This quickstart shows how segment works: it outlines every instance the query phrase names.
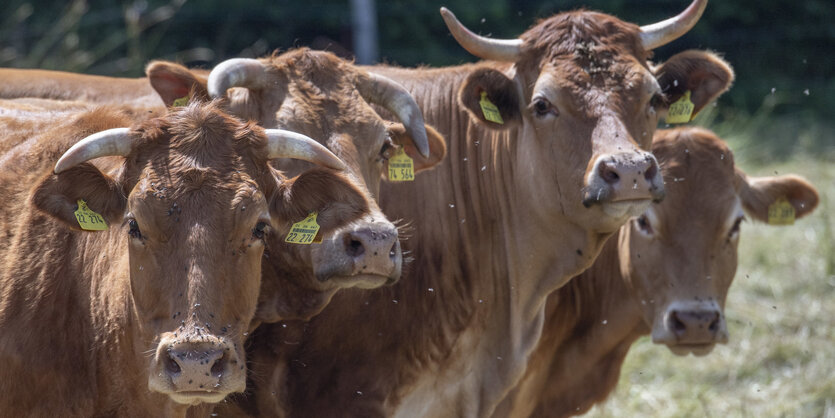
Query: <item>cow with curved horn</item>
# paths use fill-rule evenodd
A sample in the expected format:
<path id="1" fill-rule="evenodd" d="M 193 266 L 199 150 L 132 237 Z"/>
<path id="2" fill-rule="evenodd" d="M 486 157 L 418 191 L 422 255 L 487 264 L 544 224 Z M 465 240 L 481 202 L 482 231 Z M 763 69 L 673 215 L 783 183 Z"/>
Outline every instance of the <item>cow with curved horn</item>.
<path id="1" fill-rule="evenodd" d="M 6 243 L 0 247 L 0 390 L 0 410 L 8 416 L 185 416 L 190 407 L 203 412 L 230 394 L 244 390 L 246 380 L 244 342 L 258 303 L 264 247 L 270 235 L 286 236 L 291 224 L 316 211 L 321 230 L 329 232 L 368 214 L 370 205 L 366 192 L 341 170 L 346 165 L 310 137 L 278 129 L 264 129 L 226 115 L 213 103 L 196 103 L 135 125 L 130 114 L 104 107 L 70 117 L 53 115 L 50 126 L 22 138 L 6 132 L 17 143 L 0 157 L 0 195 L 6 202 L 0 210 L 0 234 Z M 330 168 L 314 167 L 289 180 L 268 163 L 277 158 L 297 158 Z M 28 122 L 24 116 L 16 121 L 23 130 Z"/>
<path id="2" fill-rule="evenodd" d="M 656 68 L 647 63 L 653 49 L 692 28 L 705 4 L 697 0 L 686 11 L 666 23 L 641 27 L 601 13 L 579 11 L 557 14 L 536 24 L 517 39 L 493 40 L 472 34 L 445 8 L 440 12 L 457 41 L 486 61 L 438 69 L 406 69 L 384 66 L 365 68 L 402 84 L 419 103 L 425 119 L 447 139 L 448 158 L 407 190 L 382 184 L 379 203 L 387 215 L 411 222 L 415 232 L 404 244 L 415 258 L 403 280 L 391 288 L 338 294 L 323 312 L 306 324 L 284 323 L 265 327 L 253 338 L 254 374 L 262 383 L 240 408 L 252 414 L 270 415 L 283 405 L 288 416 L 488 417 L 505 394 L 520 379 L 541 333 L 546 296 L 591 265 L 608 238 L 625 222 L 665 196 L 657 160 L 648 152 L 654 130 L 673 102 L 688 94 L 696 113 L 728 87 L 733 76 L 729 65 L 711 53 L 692 51 L 677 54 Z M 433 196 L 416 206 L 409 200 L 412 195 Z"/>
<path id="3" fill-rule="evenodd" d="M 436 165 L 445 155 L 445 142 L 432 128 L 425 126 L 421 112 L 415 101 L 402 86 L 385 77 L 367 73 L 329 53 L 302 48 L 282 54 L 260 59 L 231 59 L 216 66 L 209 74 L 205 89 L 210 97 L 224 97 L 224 105 L 230 112 L 244 119 L 254 120 L 261 126 L 286 129 L 319 138 L 321 143 L 346 163 L 348 172 L 374 197 L 378 196 L 381 179 L 387 179 L 389 159 L 401 148 L 413 160 L 414 172 L 419 173 Z M 348 287 L 371 288 L 396 282 L 401 275 L 402 255 L 397 228 L 373 203 L 370 215 L 326 236 L 321 244 L 303 248 L 282 242 L 271 242 L 259 308 L 258 319 L 269 322 L 290 318 L 308 318 L 322 309 L 338 289 Z M 148 68 L 149 79 L 163 97 L 171 97 L 173 73 L 165 63 L 152 63 Z M 307 168 L 307 163 L 277 160 L 273 165 L 290 175 Z M 370 107 L 376 103 L 391 112 L 400 123 L 386 122 Z M 278 285 L 282 276 L 298 281 L 300 288 L 293 290 L 294 297 L 289 297 L 285 288 Z M 180 76 L 181 85 L 200 90 L 201 84 Z M 310 292 L 303 291 L 310 283 L 314 283 Z"/>

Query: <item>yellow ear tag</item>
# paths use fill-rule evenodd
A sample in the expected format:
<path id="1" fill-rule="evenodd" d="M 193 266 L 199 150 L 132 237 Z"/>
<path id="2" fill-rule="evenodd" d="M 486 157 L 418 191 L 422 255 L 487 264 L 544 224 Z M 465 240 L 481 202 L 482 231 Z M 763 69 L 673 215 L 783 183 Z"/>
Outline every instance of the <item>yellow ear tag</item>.
<path id="1" fill-rule="evenodd" d="M 189 95 L 173 100 L 172 107 L 182 107 L 187 105 L 189 100 Z"/>
<path id="2" fill-rule="evenodd" d="M 483 90 L 481 93 L 481 98 L 479 102 L 481 108 L 484 116 L 486 120 L 499 124 L 504 124 L 503 120 L 498 109 L 487 97 L 487 93 Z"/>
<path id="3" fill-rule="evenodd" d="M 81 228 L 85 230 L 98 231 L 106 230 L 108 227 L 106 223 L 101 215 L 91 210 L 83 199 L 79 199 L 77 202 L 78 208 L 74 213 L 75 216 Z"/>
<path id="4" fill-rule="evenodd" d="M 784 198 L 781 198 L 769 206 L 768 211 L 768 224 L 775 225 L 792 225 L 795 220 L 795 209 L 788 200 Z"/>
<path id="5" fill-rule="evenodd" d="M 405 152 L 402 146 L 388 162 L 388 176 L 390 181 L 414 181 L 414 167 L 413 160 Z"/>
<path id="6" fill-rule="evenodd" d="M 319 241 L 314 241 L 320 228 L 317 222 L 317 212 L 312 212 L 303 220 L 292 225 L 290 231 L 285 239 L 285 242 L 290 243 L 307 245 L 316 242 L 321 242 L 321 238 Z"/>
<path id="7" fill-rule="evenodd" d="M 690 99 L 691 91 L 687 90 L 681 98 L 672 104 L 665 119 L 666 123 L 671 124 L 678 124 L 690 122 L 694 109 L 694 105 Z"/>

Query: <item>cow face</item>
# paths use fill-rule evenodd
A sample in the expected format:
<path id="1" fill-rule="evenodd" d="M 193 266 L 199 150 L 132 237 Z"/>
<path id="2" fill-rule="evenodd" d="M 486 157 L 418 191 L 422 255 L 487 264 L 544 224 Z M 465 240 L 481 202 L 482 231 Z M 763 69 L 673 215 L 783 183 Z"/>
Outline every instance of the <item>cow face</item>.
<path id="1" fill-rule="evenodd" d="M 613 232 L 630 217 L 641 213 L 653 201 L 661 201 L 664 188 L 655 158 L 648 151 L 655 128 L 670 104 L 690 90 L 696 112 L 728 87 L 733 75 L 727 64 L 709 53 L 689 52 L 675 56 L 655 71 L 646 63 L 652 49 L 675 38 L 668 37 L 661 42 L 652 36 L 661 29 L 650 27 L 640 28 L 607 15 L 583 11 L 559 14 L 542 21 L 514 40 L 496 40 L 477 36 L 462 26 L 448 10 L 442 8 L 442 15 L 455 38 L 470 52 L 482 58 L 504 62 L 499 65 L 489 62 L 469 75 L 459 91 L 459 101 L 477 122 L 489 128 L 516 130 L 511 140 L 517 149 L 518 167 L 530 181 L 524 182 L 526 196 L 536 197 L 540 207 L 553 213 L 556 207 L 566 217 L 588 230 L 601 233 Z M 679 35 L 694 25 L 704 5 L 699 0 L 675 20 Z M 499 124 L 486 118 L 481 106 L 484 99 L 493 102 L 504 122 Z"/>
<path id="2" fill-rule="evenodd" d="M 130 301 L 136 335 L 132 335 L 137 361 L 148 362 L 148 388 L 184 405 L 220 401 L 229 393 L 243 391 L 245 384 L 243 338 L 255 313 L 261 279 L 261 261 L 266 241 L 271 234 L 285 235 L 291 223 L 305 218 L 310 211 L 318 211 L 318 221 L 323 230 L 331 230 L 368 213 L 368 200 L 349 178 L 337 172 L 316 168 L 288 181 L 268 165 L 272 158 L 292 156 L 335 167 L 343 166 L 338 159 L 311 139 L 283 131 L 262 129 L 252 124 L 245 124 L 220 112 L 214 105 L 193 104 L 129 130 L 123 127 L 95 134 L 77 143 L 59 160 L 54 173 L 39 186 L 33 199 L 37 207 L 78 228 L 73 212 L 78 199 L 84 199 L 91 210 L 100 214 L 109 225 L 113 242 L 127 252 Z M 87 160 L 108 155 L 124 155 L 124 163 L 105 174 Z"/>
<path id="3" fill-rule="evenodd" d="M 734 166 L 732 154 L 723 141 L 702 128 L 661 131 L 654 140 L 653 151 L 659 160 L 667 187 L 667 196 L 663 202 L 651 206 L 645 213 L 621 228 L 620 246 L 621 268 L 643 312 L 644 320 L 651 329 L 653 342 L 667 345 L 675 354 L 708 354 L 716 343 L 727 343 L 728 332 L 723 312 L 726 296 L 737 269 L 737 246 L 744 213 L 757 220 L 766 221 L 769 206 L 781 198 L 788 199 L 799 218 L 815 209 L 818 198 L 815 188 L 797 175 L 765 178 L 748 178 Z"/>
<path id="4" fill-rule="evenodd" d="M 380 180 L 386 178 L 388 161 L 400 147 L 413 159 L 416 173 L 440 163 L 445 153 L 445 142 L 434 130 L 424 125 L 420 110 L 405 89 L 390 80 L 364 72 L 328 53 L 300 49 L 285 54 L 259 60 L 236 59 L 221 63 L 210 74 L 206 88 L 213 97 L 226 96 L 231 113 L 253 120 L 266 127 L 278 127 L 302 133 L 315 138 L 345 162 L 354 179 L 373 196 L 378 196 Z M 268 247 L 269 274 L 291 277 L 299 287 L 319 291 L 295 296 L 295 300 L 303 301 L 300 306 L 288 306 L 286 297 L 271 296 L 286 291 L 271 287 L 273 282 L 265 281 L 258 318 L 269 322 L 296 316 L 309 316 L 321 309 L 336 289 L 348 287 L 372 288 L 396 282 L 400 276 L 402 257 L 397 229 L 372 203 L 372 214 L 325 237 L 322 243 L 309 246 L 287 244 L 281 239 L 269 240 Z M 178 78 L 174 70 L 167 71 L 162 63 L 149 66 L 148 73 L 158 89 L 172 89 L 170 80 Z M 307 168 L 307 162 L 281 161 L 275 165 L 287 173 L 297 173 Z M 393 113 L 402 123 L 385 122 L 370 105 L 377 104 Z M 160 94 L 169 98 L 189 90 L 181 88 L 174 93 Z M 186 85 L 190 79 L 179 76 Z"/>

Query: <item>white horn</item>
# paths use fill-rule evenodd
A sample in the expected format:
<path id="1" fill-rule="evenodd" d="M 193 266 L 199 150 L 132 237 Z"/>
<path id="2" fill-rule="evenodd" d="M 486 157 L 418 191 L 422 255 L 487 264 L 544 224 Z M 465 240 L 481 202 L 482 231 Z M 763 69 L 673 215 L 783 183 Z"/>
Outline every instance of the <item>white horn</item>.
<path id="1" fill-rule="evenodd" d="M 334 169 L 341 170 L 347 169 L 345 164 L 335 155 L 325 147 L 309 137 L 295 132 L 279 129 L 266 129 L 265 132 L 268 138 L 267 149 L 268 159 L 285 158 L 290 158 L 299 159 L 307 161 Z"/>
<path id="2" fill-rule="evenodd" d="M 263 64 L 259 60 L 244 58 L 236 58 L 224 61 L 212 69 L 208 78 L 208 93 L 213 99 L 225 96 L 228 89 L 234 87 L 257 88 L 262 87 L 265 79 L 265 69 Z"/>
<path id="3" fill-rule="evenodd" d="M 411 94 L 400 84 L 384 76 L 368 72 L 369 79 L 362 78 L 356 87 L 363 98 L 372 103 L 380 105 L 393 113 L 405 127 L 407 132 L 421 155 L 428 159 L 430 151 L 422 113 L 417 103 Z"/>
<path id="4" fill-rule="evenodd" d="M 53 173 L 58 174 L 72 167 L 92 159 L 105 156 L 127 156 L 132 150 L 134 143 L 133 139 L 129 134 L 129 128 L 115 128 L 93 134 L 83 139 L 75 144 L 63 154 L 56 164 Z"/>
<path id="5" fill-rule="evenodd" d="M 507 40 L 486 38 L 475 34 L 458 21 L 454 14 L 446 8 L 442 7 L 440 12 L 449 30 L 460 45 L 473 55 L 484 59 L 507 62 L 515 62 L 519 60 L 521 53 L 522 40 L 518 39 L 511 39 Z"/>
<path id="6" fill-rule="evenodd" d="M 678 15 L 663 21 L 641 27 L 641 39 L 645 50 L 651 50 L 664 45 L 680 37 L 686 33 L 697 23 L 705 9 L 707 4 L 707 0 L 694 0 L 687 9 Z"/>

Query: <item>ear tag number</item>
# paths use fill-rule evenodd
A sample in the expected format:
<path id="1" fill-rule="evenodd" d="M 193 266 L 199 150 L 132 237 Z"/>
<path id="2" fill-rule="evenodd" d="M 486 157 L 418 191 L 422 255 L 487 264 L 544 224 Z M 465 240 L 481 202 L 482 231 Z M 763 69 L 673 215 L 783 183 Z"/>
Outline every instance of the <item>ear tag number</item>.
<path id="1" fill-rule="evenodd" d="M 405 152 L 402 146 L 395 154 L 394 156 L 389 159 L 388 165 L 389 181 L 414 181 L 414 167 L 413 160 Z"/>
<path id="2" fill-rule="evenodd" d="M 784 198 L 780 198 L 768 207 L 768 224 L 775 225 L 792 225 L 795 220 L 795 209 L 788 200 Z"/>
<path id="3" fill-rule="evenodd" d="M 691 91 L 687 90 L 681 98 L 672 104 L 665 119 L 666 123 L 671 124 L 680 124 L 689 122 L 691 120 L 694 108 L 694 105 L 691 100 Z"/>
<path id="4" fill-rule="evenodd" d="M 174 100 L 172 104 L 172 107 L 182 107 L 187 105 L 190 97 L 187 95 L 185 96 Z"/>
<path id="5" fill-rule="evenodd" d="M 321 239 L 317 240 L 315 239 L 321 226 L 317 222 L 317 212 L 312 212 L 303 220 L 292 225 L 290 231 L 285 239 L 285 242 L 290 243 L 306 245 L 316 242 L 321 242 Z"/>
<path id="6" fill-rule="evenodd" d="M 484 116 L 486 120 L 499 124 L 504 124 L 503 120 L 498 109 L 487 97 L 487 93 L 483 90 L 481 93 L 481 98 L 479 102 L 481 108 Z"/>
<path id="7" fill-rule="evenodd" d="M 108 226 L 101 215 L 91 210 L 83 199 L 79 199 L 77 202 L 78 208 L 74 213 L 75 216 L 81 228 L 85 230 L 100 231 L 108 229 Z"/>

